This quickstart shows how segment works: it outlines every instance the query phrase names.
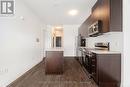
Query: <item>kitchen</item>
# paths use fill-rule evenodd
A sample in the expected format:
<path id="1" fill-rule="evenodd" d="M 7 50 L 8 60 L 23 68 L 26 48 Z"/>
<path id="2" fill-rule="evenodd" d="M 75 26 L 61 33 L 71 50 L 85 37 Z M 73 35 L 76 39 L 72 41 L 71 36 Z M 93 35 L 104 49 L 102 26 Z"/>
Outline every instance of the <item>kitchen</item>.
<path id="1" fill-rule="evenodd" d="M 89 77 L 94 79 L 94 80 L 99 86 L 100 87 L 120 87 L 121 77 L 121 48 L 123 44 L 121 39 L 122 35 L 122 1 L 120 0 L 101 0 L 97 1 L 93 7 L 92 7 L 90 16 L 88 17 L 84 23 L 80 26 L 79 31 L 79 40 L 77 55 L 79 56 L 77 59 L 80 63 L 89 73 Z"/>
<path id="2" fill-rule="evenodd" d="M 123 78 L 123 60 L 124 62 L 123 55 L 123 0 L 102 0 L 82 1 L 76 0 L 74 7 L 79 6 L 79 10 L 71 9 L 67 14 L 67 18 L 64 12 L 72 7 L 71 5 L 72 1 L 60 1 L 56 0 L 51 4 L 49 3 L 53 0 L 45 1 L 40 0 L 39 2 L 27 0 L 22 1 L 16 1 L 16 14 L 13 18 L 13 16 L 3 18 L 1 17 L 0 23 L 2 27 L 1 36 L 2 34 L 2 49 L 3 55 L 1 56 L 2 60 L 0 70 L 3 73 L 0 73 L 1 78 L 0 85 L 2 87 L 56 87 L 54 86 L 65 87 L 67 86 L 74 87 L 124 87 Z M 42 9 L 44 10 L 39 10 L 43 5 L 47 7 Z M 15 63 L 13 65 L 10 61 Z M 35 16 L 33 12 L 37 14 Z M 10 37 L 10 40 L 6 39 Z M 64 5 L 69 5 L 68 7 Z"/>
<path id="3" fill-rule="evenodd" d="M 116 0 L 98 0 L 94 6 L 92 7 L 90 16 L 86 19 L 84 23 L 80 26 L 78 30 L 77 43 L 77 52 L 76 57 L 79 62 L 84 69 L 89 73 L 89 77 L 90 79 L 92 78 L 99 86 L 100 87 L 119 87 L 121 82 L 121 54 L 122 46 L 123 42 L 121 38 L 122 38 L 122 1 Z M 64 48 L 64 55 L 66 55 L 66 51 L 67 52 Z M 113 8 L 116 8 L 112 10 L 109 10 Z M 117 3 L 118 1 L 118 5 Z"/>

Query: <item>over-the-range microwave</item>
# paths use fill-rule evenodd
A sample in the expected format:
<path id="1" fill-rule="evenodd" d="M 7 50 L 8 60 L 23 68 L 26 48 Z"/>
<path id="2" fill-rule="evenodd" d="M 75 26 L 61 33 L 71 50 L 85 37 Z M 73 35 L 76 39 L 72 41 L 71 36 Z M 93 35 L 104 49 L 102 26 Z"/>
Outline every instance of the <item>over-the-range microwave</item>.
<path id="1" fill-rule="evenodd" d="M 90 37 L 94 37 L 102 34 L 102 22 L 103 21 L 99 20 L 95 22 L 89 27 L 89 35 Z"/>

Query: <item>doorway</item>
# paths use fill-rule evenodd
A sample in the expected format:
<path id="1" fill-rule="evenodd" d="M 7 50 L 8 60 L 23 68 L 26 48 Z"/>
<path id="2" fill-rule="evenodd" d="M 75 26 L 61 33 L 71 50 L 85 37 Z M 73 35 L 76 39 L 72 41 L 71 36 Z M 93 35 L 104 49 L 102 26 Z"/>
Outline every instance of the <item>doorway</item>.
<path id="1" fill-rule="evenodd" d="M 54 27 L 52 30 L 52 48 L 62 48 L 63 46 L 63 27 Z"/>

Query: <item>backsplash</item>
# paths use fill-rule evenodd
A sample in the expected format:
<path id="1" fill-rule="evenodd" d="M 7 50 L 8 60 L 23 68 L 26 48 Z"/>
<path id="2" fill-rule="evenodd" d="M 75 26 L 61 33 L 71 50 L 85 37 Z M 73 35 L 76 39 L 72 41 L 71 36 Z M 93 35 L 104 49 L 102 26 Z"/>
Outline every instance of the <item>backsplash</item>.
<path id="1" fill-rule="evenodd" d="M 110 51 L 116 51 L 123 52 L 123 32 L 108 32 L 110 33 L 106 33 L 100 36 L 96 37 L 92 37 L 86 38 L 86 43 L 87 41 L 86 45 L 87 47 L 92 48 L 93 48 L 95 43 L 100 42 L 110 42 Z"/>

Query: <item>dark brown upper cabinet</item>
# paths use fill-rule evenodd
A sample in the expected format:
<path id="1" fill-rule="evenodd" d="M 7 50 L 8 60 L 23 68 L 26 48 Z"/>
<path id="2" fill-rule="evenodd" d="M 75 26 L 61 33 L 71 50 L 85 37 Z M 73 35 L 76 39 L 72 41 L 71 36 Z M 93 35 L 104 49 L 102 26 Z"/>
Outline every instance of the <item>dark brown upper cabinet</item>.
<path id="1" fill-rule="evenodd" d="M 88 29 L 89 27 L 92 23 L 92 16 L 90 15 L 86 20 L 79 28 L 79 34 L 81 34 L 81 36 L 85 37 L 89 37 L 88 33 Z"/>
<path id="2" fill-rule="evenodd" d="M 109 31 L 109 19 L 110 9 L 109 11 L 110 7 L 109 4 L 109 0 L 98 0 L 94 6 L 93 5 L 92 12 L 92 18 L 94 21 L 101 20 L 102 22 L 102 30 L 101 28 L 103 34 L 104 33 L 105 33 Z"/>
<path id="3" fill-rule="evenodd" d="M 92 8 L 92 10 L 91 14 L 86 20 L 80 27 L 79 30 L 79 35 L 80 33 L 82 37 L 83 36 L 88 37 L 88 29 L 90 26 L 91 25 L 95 22 L 99 20 L 103 21 L 102 22 L 102 33 L 111 32 L 122 32 L 122 0 L 98 0 Z"/>
<path id="4" fill-rule="evenodd" d="M 110 0 L 110 7 L 111 5 L 110 12 L 110 31 L 121 31 L 122 33 L 122 7 L 123 9 L 122 4 L 122 0 Z"/>
<path id="5" fill-rule="evenodd" d="M 94 21 L 101 20 L 103 22 L 102 29 L 102 33 L 110 32 L 115 31 L 122 31 L 122 0 L 98 0 L 94 6 L 93 5 L 92 12 L 92 18 Z"/>

